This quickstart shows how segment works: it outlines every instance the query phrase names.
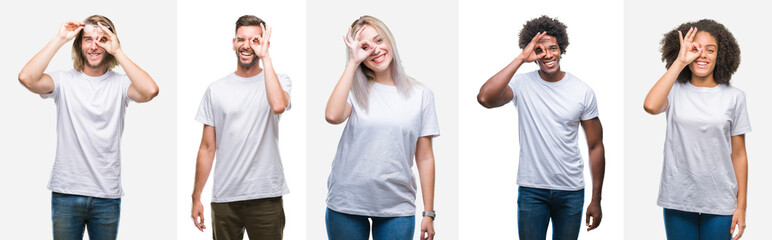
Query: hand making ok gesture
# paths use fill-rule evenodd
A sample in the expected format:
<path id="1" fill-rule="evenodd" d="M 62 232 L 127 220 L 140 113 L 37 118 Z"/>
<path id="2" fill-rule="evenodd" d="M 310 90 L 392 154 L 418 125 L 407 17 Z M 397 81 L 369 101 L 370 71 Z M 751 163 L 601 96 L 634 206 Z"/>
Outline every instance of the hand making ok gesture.
<path id="1" fill-rule="evenodd" d="M 250 38 L 249 44 L 255 54 L 258 58 L 263 59 L 268 56 L 269 56 L 270 38 L 272 30 L 270 27 L 266 28 L 262 22 L 260 26 L 262 30 L 262 35 L 256 35 Z"/>
<path id="2" fill-rule="evenodd" d="M 702 46 L 699 43 L 693 42 L 696 35 L 698 31 L 696 27 L 691 27 L 684 37 L 682 31 L 678 31 L 679 35 L 679 39 L 681 47 L 679 51 L 679 54 L 676 60 L 680 62 L 685 66 L 691 63 L 701 55 L 703 50 Z"/>
<path id="3" fill-rule="evenodd" d="M 543 44 L 539 43 L 543 37 L 548 33 L 545 31 L 535 35 L 529 44 L 524 47 L 522 52 L 519 57 L 525 62 L 532 62 L 542 58 L 546 55 L 547 48 Z M 536 49 L 542 49 L 537 53 Z"/>
<path id="4" fill-rule="evenodd" d="M 373 44 L 368 40 L 359 40 L 360 37 L 363 31 L 367 26 L 365 25 L 357 31 L 353 37 L 351 35 L 351 29 L 350 27 L 345 36 L 343 36 L 344 42 L 349 49 L 349 60 L 354 62 L 355 64 L 359 64 L 372 54 L 375 48 Z"/>

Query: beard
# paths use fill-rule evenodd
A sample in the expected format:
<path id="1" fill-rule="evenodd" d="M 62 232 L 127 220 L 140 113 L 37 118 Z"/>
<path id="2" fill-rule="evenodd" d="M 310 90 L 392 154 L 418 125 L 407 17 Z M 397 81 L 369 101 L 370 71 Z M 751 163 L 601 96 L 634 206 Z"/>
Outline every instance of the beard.
<path id="1" fill-rule="evenodd" d="M 107 63 L 109 55 L 107 53 L 103 53 L 104 55 L 100 61 L 96 64 L 95 65 L 90 63 L 86 55 L 88 54 L 84 52 L 81 55 L 81 57 L 86 67 L 92 68 L 94 69 L 99 68 L 103 66 Z"/>
<path id="2" fill-rule="evenodd" d="M 249 69 L 253 67 L 258 63 L 259 59 L 253 52 L 253 60 L 247 63 L 243 63 L 240 59 L 240 53 L 238 53 L 242 50 L 236 50 L 235 52 L 237 56 L 237 62 L 242 68 Z"/>

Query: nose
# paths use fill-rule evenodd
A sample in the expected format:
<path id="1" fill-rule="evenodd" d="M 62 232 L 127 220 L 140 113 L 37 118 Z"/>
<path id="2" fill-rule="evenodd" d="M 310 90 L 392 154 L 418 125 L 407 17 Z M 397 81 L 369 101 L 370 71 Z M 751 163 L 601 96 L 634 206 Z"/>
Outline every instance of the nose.
<path id="1" fill-rule="evenodd" d="M 100 40 L 99 39 L 92 41 L 88 44 L 90 44 L 89 47 L 90 50 L 98 50 L 99 46 L 95 43 Z"/>
<path id="2" fill-rule="evenodd" d="M 554 54 L 550 51 L 548 50 L 544 51 L 546 52 L 545 58 L 550 59 L 553 55 Z"/>
<path id="3" fill-rule="evenodd" d="M 702 52 L 701 52 L 699 57 L 702 58 L 707 58 L 707 50 L 703 49 Z"/>
<path id="4" fill-rule="evenodd" d="M 373 52 L 373 55 L 379 55 L 381 53 L 382 49 L 383 48 L 379 45 L 375 45 L 374 48 L 375 48 Z"/>

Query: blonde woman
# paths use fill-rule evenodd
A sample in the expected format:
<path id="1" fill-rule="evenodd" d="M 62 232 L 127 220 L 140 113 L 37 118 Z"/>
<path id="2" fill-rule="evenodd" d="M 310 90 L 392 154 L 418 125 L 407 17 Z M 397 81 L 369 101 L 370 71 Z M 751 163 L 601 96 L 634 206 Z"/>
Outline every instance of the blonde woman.
<path id="1" fill-rule="evenodd" d="M 326 225 L 329 239 L 368 239 L 371 228 L 373 239 L 413 239 L 416 208 L 415 201 L 417 188 L 412 169 L 414 158 L 419 174 L 424 207 L 420 239 L 434 239 L 433 219 L 435 215 L 433 207 L 434 189 L 434 159 L 432 147 L 432 137 L 440 136 L 432 91 L 408 76 L 401 65 L 394 38 L 383 22 L 371 16 L 362 16 L 353 23 L 343 40 L 347 47 L 348 61 L 344 71 L 327 103 L 326 120 L 332 124 L 339 124 L 348 120 L 340 140 L 328 182 Z"/>

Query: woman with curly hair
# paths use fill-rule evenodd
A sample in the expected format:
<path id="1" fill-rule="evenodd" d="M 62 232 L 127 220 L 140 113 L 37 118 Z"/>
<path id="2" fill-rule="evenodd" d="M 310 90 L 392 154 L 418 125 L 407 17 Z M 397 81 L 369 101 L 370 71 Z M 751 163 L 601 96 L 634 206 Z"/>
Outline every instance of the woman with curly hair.
<path id="1" fill-rule="evenodd" d="M 367 240 L 372 230 L 373 239 L 413 239 L 415 226 L 416 198 L 417 186 L 412 170 L 413 158 L 417 166 L 421 184 L 424 210 L 421 225 L 421 240 L 434 238 L 433 220 L 435 215 L 433 207 L 434 189 L 434 159 L 431 139 L 439 135 L 433 92 L 407 75 L 401 64 L 395 41 L 390 31 L 382 21 L 370 16 L 362 16 L 352 24 L 344 38 L 347 47 L 348 63 L 328 101 L 326 109 L 326 120 L 332 124 L 339 124 L 348 120 L 340 140 L 328 181 L 326 221 L 328 239 Z"/>
<path id="2" fill-rule="evenodd" d="M 731 76 L 737 70 L 740 60 L 740 49 L 732 34 L 721 24 L 708 19 L 685 23 L 667 33 L 662 41 L 662 60 L 666 62 L 667 71 L 650 90 L 644 102 L 644 110 L 653 115 L 667 112 L 667 128 L 664 153 L 664 161 L 659 192 L 658 205 L 663 208 L 667 239 L 715 239 L 728 240 L 734 232 L 738 240 L 744 231 L 747 187 L 747 160 L 744 137 L 751 129 L 747 111 L 744 92 L 730 85 Z"/>

